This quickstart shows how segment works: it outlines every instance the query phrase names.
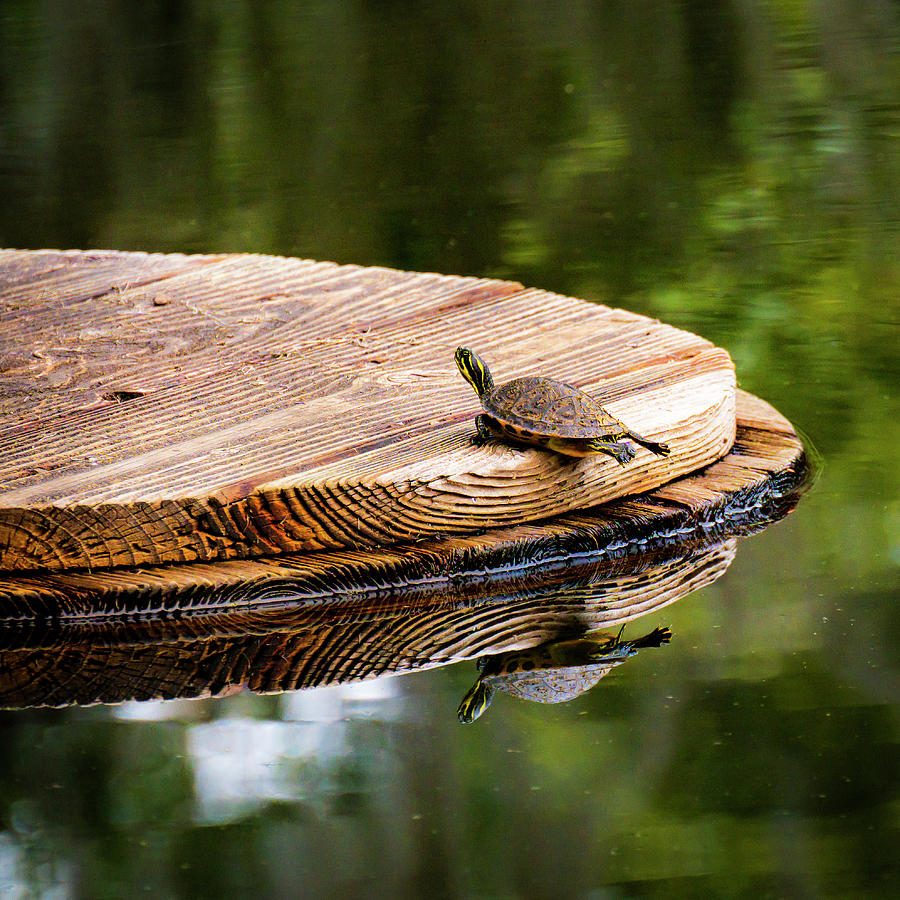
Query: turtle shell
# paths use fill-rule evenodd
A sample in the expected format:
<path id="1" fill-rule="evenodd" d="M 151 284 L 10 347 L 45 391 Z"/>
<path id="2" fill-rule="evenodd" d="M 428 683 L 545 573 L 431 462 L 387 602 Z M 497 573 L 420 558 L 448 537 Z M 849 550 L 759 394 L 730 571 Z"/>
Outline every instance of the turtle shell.
<path id="1" fill-rule="evenodd" d="M 549 378 L 536 376 L 519 378 L 491 390 L 481 398 L 483 410 L 502 424 L 538 435 L 572 439 L 615 438 L 627 435 L 630 431 L 599 404 L 597 400 L 578 388 Z"/>
<path id="2" fill-rule="evenodd" d="M 631 643 L 620 643 L 610 636 L 603 636 L 611 639 L 576 639 L 482 658 L 478 663 L 482 679 L 494 688 L 519 698 L 544 703 L 556 703 L 568 701 L 590 689 L 613 668 L 636 653 Z M 589 654 L 603 652 L 603 657 L 588 661 Z"/>
<path id="3" fill-rule="evenodd" d="M 594 687 L 616 664 L 596 664 L 568 666 L 552 669 L 541 669 L 528 672 L 517 672 L 483 678 L 493 687 L 518 698 L 543 703 L 559 703 L 569 701 Z"/>

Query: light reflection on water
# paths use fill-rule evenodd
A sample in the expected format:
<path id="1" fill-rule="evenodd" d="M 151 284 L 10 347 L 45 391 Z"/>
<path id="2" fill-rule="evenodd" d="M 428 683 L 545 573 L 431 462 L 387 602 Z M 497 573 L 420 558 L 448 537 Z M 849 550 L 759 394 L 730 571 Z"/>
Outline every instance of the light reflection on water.
<path id="1" fill-rule="evenodd" d="M 193 820 L 199 824 L 224 824 L 251 815 L 267 804 L 280 801 L 300 801 L 317 804 L 339 790 L 332 775 L 339 763 L 358 752 L 353 739 L 351 721 L 359 718 L 390 724 L 403 718 L 404 700 L 396 679 L 384 678 L 309 689 L 280 695 L 270 719 L 258 719 L 247 714 L 253 710 L 252 698 L 242 698 L 239 709 L 212 720 L 203 720 L 200 706 L 205 701 L 130 701 L 111 709 L 115 719 L 125 722 L 175 722 L 184 726 L 185 757 L 193 784 L 195 806 Z"/>

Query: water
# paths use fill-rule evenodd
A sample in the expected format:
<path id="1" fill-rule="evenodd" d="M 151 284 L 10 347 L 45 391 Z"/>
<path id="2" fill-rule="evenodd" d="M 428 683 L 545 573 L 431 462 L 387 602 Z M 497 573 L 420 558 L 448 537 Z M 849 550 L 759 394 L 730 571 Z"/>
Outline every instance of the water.
<path id="1" fill-rule="evenodd" d="M 0 9 L 0 245 L 275 252 L 338 261 L 505 277 L 646 313 L 705 335 L 733 353 L 742 386 L 768 400 L 805 431 L 823 458 L 819 482 L 788 519 L 741 543 L 725 577 L 661 612 L 675 636 L 669 647 L 644 651 L 571 703 L 545 707 L 500 696 L 478 723 L 462 727 L 454 711 L 477 674 L 472 663 L 357 684 L 270 696 L 7 712 L 0 714 L 0 886 L 9 897 L 232 896 L 893 896 L 897 879 L 900 524 L 897 343 L 900 288 L 900 16 L 889 2 L 645 4 L 362 4 L 183 4 L 128 10 L 100 3 L 78 17 L 63 3 L 12 2 Z"/>

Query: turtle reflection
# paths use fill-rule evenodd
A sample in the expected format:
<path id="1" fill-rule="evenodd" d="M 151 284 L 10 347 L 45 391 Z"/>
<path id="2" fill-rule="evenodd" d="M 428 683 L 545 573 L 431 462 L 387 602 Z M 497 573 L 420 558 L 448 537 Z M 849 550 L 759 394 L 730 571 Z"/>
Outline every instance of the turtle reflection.
<path id="1" fill-rule="evenodd" d="M 672 632 L 666 627 L 658 627 L 643 637 L 622 642 L 623 625 L 618 633 L 598 632 L 578 638 L 547 643 L 531 648 L 482 657 L 477 662 L 480 677 L 460 702 L 457 714 L 461 723 L 470 724 L 480 717 L 491 703 L 495 690 L 500 690 L 519 698 L 544 703 L 558 703 L 568 701 L 590 689 L 614 667 L 645 647 L 657 647 L 670 642 Z"/>

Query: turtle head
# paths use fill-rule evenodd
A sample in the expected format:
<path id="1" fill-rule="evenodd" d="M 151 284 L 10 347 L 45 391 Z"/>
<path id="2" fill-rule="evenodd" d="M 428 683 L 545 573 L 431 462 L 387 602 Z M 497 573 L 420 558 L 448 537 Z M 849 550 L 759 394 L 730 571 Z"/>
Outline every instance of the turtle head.
<path id="1" fill-rule="evenodd" d="M 459 705 L 457 713 L 459 721 L 464 724 L 470 724 L 480 717 L 490 704 L 495 689 L 480 678 L 466 694 Z"/>
<path id="2" fill-rule="evenodd" d="M 473 387 L 480 397 L 494 388 L 493 379 L 485 362 L 470 349 L 463 347 L 458 347 L 455 353 L 455 361 L 462 375 Z"/>

